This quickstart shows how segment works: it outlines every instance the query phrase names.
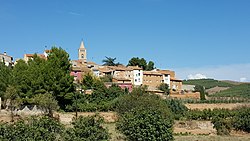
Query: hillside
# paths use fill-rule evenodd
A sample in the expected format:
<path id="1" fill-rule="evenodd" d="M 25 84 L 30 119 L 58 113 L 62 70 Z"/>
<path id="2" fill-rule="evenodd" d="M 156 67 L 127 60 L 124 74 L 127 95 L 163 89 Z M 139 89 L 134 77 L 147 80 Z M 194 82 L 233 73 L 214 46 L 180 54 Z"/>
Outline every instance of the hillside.
<path id="1" fill-rule="evenodd" d="M 201 85 L 205 87 L 205 89 L 208 89 L 216 87 L 231 87 L 235 86 L 234 84 L 225 82 L 224 81 L 220 81 L 212 79 L 194 79 L 190 80 L 183 80 L 183 84 L 194 85 Z"/>
<path id="2" fill-rule="evenodd" d="M 211 96 L 216 97 L 239 97 L 246 98 L 250 98 L 250 85 L 249 83 L 245 83 L 245 84 L 236 85 L 228 89 L 217 93 Z"/>

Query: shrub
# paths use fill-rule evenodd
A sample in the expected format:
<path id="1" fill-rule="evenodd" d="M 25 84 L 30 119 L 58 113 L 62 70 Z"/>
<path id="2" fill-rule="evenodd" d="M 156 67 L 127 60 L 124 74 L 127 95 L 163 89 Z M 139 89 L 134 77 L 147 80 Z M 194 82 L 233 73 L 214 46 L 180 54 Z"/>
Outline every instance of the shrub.
<path id="1" fill-rule="evenodd" d="M 24 121 L 25 120 L 21 120 L 15 123 L 11 124 L 0 124 L 0 140 L 9 141 L 17 140 L 20 141 L 45 141 L 43 140 L 50 141 L 54 141 L 58 139 L 59 136 L 60 138 L 60 133 L 62 133 L 64 128 L 63 127 L 60 123 L 50 118 L 46 117 L 36 118 L 32 117 Z"/>
<path id="2" fill-rule="evenodd" d="M 135 108 L 139 108 L 140 107 L 146 109 L 153 109 L 151 110 L 157 109 L 164 113 L 165 114 L 169 114 L 170 110 L 169 110 L 168 106 L 165 101 L 160 98 L 160 97 L 156 95 L 146 94 L 142 94 L 136 95 L 132 94 L 128 94 L 121 97 L 117 100 L 116 107 L 115 111 L 120 115 L 130 111 L 131 110 Z"/>
<path id="3" fill-rule="evenodd" d="M 150 140 L 160 141 L 165 140 L 173 140 L 172 131 L 172 127 L 173 121 L 171 112 L 168 107 L 165 101 L 155 95 L 138 93 L 136 94 L 131 94 L 125 95 L 119 99 L 116 106 L 116 110 L 120 117 L 117 123 L 117 129 L 122 133 L 130 140 Z"/>
<path id="4" fill-rule="evenodd" d="M 179 121 L 180 117 L 184 117 L 185 113 L 188 111 L 188 108 L 183 104 L 181 100 L 172 99 L 168 99 L 166 100 L 165 100 L 167 104 L 169 109 L 170 109 L 173 114 L 174 112 L 174 117 L 177 121 L 178 119 Z"/>
<path id="5" fill-rule="evenodd" d="M 170 93 L 169 85 L 164 83 L 161 83 L 158 87 L 159 90 L 163 91 L 165 95 L 169 95 Z"/>
<path id="6" fill-rule="evenodd" d="M 233 120 L 233 125 L 236 130 L 240 130 L 248 132 L 250 132 L 250 107 L 242 107 L 234 110 L 238 111 L 236 112 L 234 117 Z"/>
<path id="7" fill-rule="evenodd" d="M 162 113 L 158 110 L 143 109 L 139 108 L 136 108 L 128 112 L 121 116 L 119 121 L 117 124 L 117 129 L 123 133 L 127 138 L 128 140 L 135 141 L 168 141 L 173 140 L 172 131 L 172 121 L 170 117 L 168 118 L 162 115 Z"/>
<path id="8" fill-rule="evenodd" d="M 190 111 L 186 112 L 186 115 L 185 115 L 187 119 L 196 120 L 210 120 L 217 117 L 220 118 L 232 118 L 234 116 L 236 111 L 235 110 L 223 109 L 212 109 L 214 110 L 209 109 L 205 109 L 201 111 L 202 110 L 193 109 L 195 110 L 188 110 Z"/>
<path id="9" fill-rule="evenodd" d="M 65 131 L 64 138 L 67 141 L 80 141 L 82 140 L 87 141 L 91 141 L 108 140 L 110 137 L 108 131 L 102 126 L 103 120 L 104 119 L 96 115 L 95 116 L 83 117 L 81 116 L 77 119 L 76 119 L 72 122 L 73 126 L 73 128 L 69 128 Z"/>
<path id="10" fill-rule="evenodd" d="M 220 135 L 230 135 L 231 129 L 232 131 L 232 127 L 231 123 L 232 125 L 231 119 L 227 119 L 218 117 L 216 117 L 212 119 L 212 122 L 214 125 L 213 129 L 214 127 L 217 131 L 217 134 Z"/>

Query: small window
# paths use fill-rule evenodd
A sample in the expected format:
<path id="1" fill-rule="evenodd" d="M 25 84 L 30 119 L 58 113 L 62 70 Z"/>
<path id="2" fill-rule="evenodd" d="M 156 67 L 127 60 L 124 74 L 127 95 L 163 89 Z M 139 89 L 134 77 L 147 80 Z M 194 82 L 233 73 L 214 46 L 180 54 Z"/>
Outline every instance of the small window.
<path id="1" fill-rule="evenodd" d="M 82 53 L 81 58 L 84 58 L 84 54 L 83 55 Z"/>

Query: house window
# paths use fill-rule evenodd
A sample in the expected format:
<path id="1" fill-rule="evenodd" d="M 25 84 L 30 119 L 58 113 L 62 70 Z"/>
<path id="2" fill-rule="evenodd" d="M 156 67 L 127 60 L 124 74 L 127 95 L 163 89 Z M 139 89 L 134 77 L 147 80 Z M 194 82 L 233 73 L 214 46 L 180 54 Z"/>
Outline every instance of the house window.
<path id="1" fill-rule="evenodd" d="M 138 73 L 138 76 L 140 76 L 140 73 Z"/>
<path id="2" fill-rule="evenodd" d="M 137 82 L 137 79 L 135 79 L 135 82 Z"/>

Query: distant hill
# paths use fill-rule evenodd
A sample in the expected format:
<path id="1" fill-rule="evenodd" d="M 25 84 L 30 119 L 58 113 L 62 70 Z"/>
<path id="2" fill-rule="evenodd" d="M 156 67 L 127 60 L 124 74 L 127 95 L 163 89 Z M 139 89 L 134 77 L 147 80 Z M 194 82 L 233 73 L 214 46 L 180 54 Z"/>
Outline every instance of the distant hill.
<path id="1" fill-rule="evenodd" d="M 237 85 L 249 83 L 250 84 L 249 82 L 240 82 L 228 80 L 222 80 L 222 82 L 231 83 L 229 84 Z"/>
<path id="2" fill-rule="evenodd" d="M 192 80 L 185 80 L 184 79 L 183 84 L 194 85 L 201 85 L 205 87 L 206 91 L 210 93 L 212 97 L 235 97 L 246 98 L 250 98 L 250 83 L 246 83 L 233 81 L 225 80 L 221 81 L 212 79 L 194 79 Z M 209 92 L 210 91 L 212 92 Z"/>
<path id="3" fill-rule="evenodd" d="M 244 84 L 236 85 L 226 90 L 222 91 L 219 92 L 212 95 L 214 97 L 237 97 L 246 98 L 250 98 L 250 83 L 242 83 Z"/>
<path id="4" fill-rule="evenodd" d="M 236 85 L 234 84 L 222 81 L 211 79 L 192 79 L 190 80 L 185 80 L 184 79 L 183 84 L 194 85 L 201 85 L 205 87 L 205 89 L 208 89 L 216 87 L 232 87 Z"/>

